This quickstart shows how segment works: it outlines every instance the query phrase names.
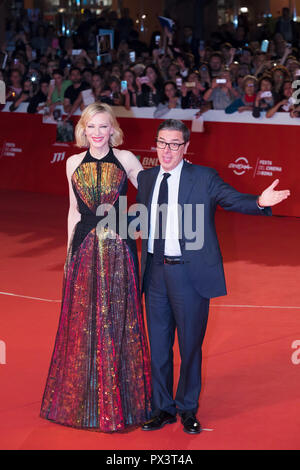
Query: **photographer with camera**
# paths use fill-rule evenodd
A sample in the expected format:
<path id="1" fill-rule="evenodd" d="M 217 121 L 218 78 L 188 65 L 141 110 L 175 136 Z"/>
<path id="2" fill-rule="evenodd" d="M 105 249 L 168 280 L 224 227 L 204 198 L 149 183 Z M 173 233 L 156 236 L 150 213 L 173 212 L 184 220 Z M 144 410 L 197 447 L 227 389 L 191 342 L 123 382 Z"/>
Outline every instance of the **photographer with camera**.
<path id="1" fill-rule="evenodd" d="M 204 100 L 208 102 L 212 102 L 213 109 L 218 110 L 223 110 L 232 103 L 235 99 L 239 97 L 239 94 L 234 88 L 233 89 L 229 71 L 225 71 L 219 75 L 219 77 L 213 79 L 211 88 L 206 91 L 204 95 Z"/>
<path id="2" fill-rule="evenodd" d="M 24 82 L 22 90 L 20 94 L 16 96 L 9 108 L 10 111 L 16 111 L 21 104 L 21 103 L 25 102 L 29 102 L 32 97 L 33 97 L 34 93 L 34 86 L 31 80 L 27 78 Z"/>
<path id="3" fill-rule="evenodd" d="M 137 100 L 137 95 L 136 76 L 133 70 L 129 69 L 126 69 L 123 73 L 121 83 L 121 93 L 124 97 L 124 107 L 128 110 L 129 110 L 131 106 L 136 106 Z"/>
<path id="4" fill-rule="evenodd" d="M 28 113 L 33 114 L 38 112 L 42 110 L 46 105 L 47 98 L 49 89 L 49 82 L 48 78 L 45 78 L 40 81 L 39 85 L 39 89 L 35 95 L 30 99 L 29 104 L 27 110 Z"/>
<path id="5" fill-rule="evenodd" d="M 22 86 L 22 81 L 23 77 L 21 73 L 18 69 L 13 68 L 10 73 L 9 78 L 9 83 L 6 90 L 6 101 L 10 101 L 14 100 L 17 96 L 19 96 L 22 91 L 23 87 Z"/>
<path id="6" fill-rule="evenodd" d="M 110 92 L 108 104 L 112 106 L 118 106 L 122 105 L 125 100 L 123 95 L 121 93 L 121 86 L 119 78 L 115 76 L 111 76 L 108 82 L 108 85 Z"/>
<path id="7" fill-rule="evenodd" d="M 137 89 L 137 107 L 149 107 L 158 106 L 160 100 L 162 85 L 162 81 L 160 77 L 159 73 L 157 69 L 154 65 L 149 65 L 145 68 L 143 77 L 137 77 L 136 81 Z"/>
<path id="8" fill-rule="evenodd" d="M 292 83 L 290 80 L 286 80 L 283 84 L 281 95 L 281 96 L 275 105 L 267 111 L 266 115 L 267 119 L 273 117 L 276 112 L 289 112 L 291 116 L 291 117 L 295 117 L 291 115 L 295 109 L 295 105 L 293 97 L 292 98 L 293 92 Z"/>
<path id="9" fill-rule="evenodd" d="M 266 75 L 261 77 L 258 84 L 258 93 L 257 93 L 252 114 L 256 118 L 260 117 L 262 111 L 267 111 L 274 106 L 274 100 L 272 92 L 273 83 L 271 77 Z"/>
<path id="10" fill-rule="evenodd" d="M 187 80 L 183 83 L 181 88 L 182 104 L 182 109 L 202 109 L 205 104 L 208 110 L 210 106 L 210 104 L 207 106 L 204 99 L 203 94 L 205 92 L 205 88 L 200 84 L 199 75 L 195 72 L 191 72 L 188 76 Z"/>

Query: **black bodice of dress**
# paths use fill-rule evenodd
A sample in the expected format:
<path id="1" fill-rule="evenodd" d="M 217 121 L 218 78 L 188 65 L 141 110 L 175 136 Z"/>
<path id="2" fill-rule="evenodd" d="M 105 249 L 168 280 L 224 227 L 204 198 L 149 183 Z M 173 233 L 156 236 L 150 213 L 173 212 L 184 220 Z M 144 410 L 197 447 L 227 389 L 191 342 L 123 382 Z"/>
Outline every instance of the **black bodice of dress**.
<path id="1" fill-rule="evenodd" d="M 123 196 L 127 194 L 128 184 L 127 176 L 125 170 L 119 161 L 115 156 L 111 148 L 104 158 L 98 159 L 92 156 L 89 150 L 87 150 L 86 154 L 74 173 L 78 171 L 81 167 L 91 163 L 96 166 L 97 169 L 93 177 L 92 171 L 88 173 L 91 175 L 90 181 L 86 180 L 86 184 L 93 188 L 96 184 L 97 188 L 91 195 L 92 199 L 94 195 L 94 202 L 99 202 L 99 204 L 104 202 L 99 195 L 103 190 L 104 185 L 106 194 L 107 194 L 108 190 L 107 186 L 116 182 L 112 180 L 116 174 L 112 167 L 118 168 L 119 172 L 123 172 L 124 176 L 121 181 L 122 185 L 118 189 L 119 196 Z M 74 189 L 74 180 L 73 182 L 73 187 L 77 200 L 79 212 L 83 215 L 90 215 L 94 214 L 93 210 L 86 204 L 86 200 L 84 200 L 76 187 Z M 109 203 L 113 203 L 113 201 L 104 201 Z M 109 167 L 113 170 L 108 171 Z M 117 203 L 118 199 L 114 202 Z"/>
<path id="2" fill-rule="evenodd" d="M 127 194 L 128 181 L 126 171 L 114 154 L 111 148 L 104 158 L 98 159 L 92 156 L 88 149 L 83 159 L 72 175 L 72 185 L 77 200 L 78 210 L 81 215 L 81 219 L 76 226 L 73 239 L 72 248 L 72 255 L 74 254 L 85 238 L 97 225 L 106 215 L 99 216 L 99 207 L 104 204 L 107 204 L 115 210 L 116 218 L 116 234 L 119 234 L 119 197 Z M 126 242 L 131 251 L 135 252 L 135 241 L 127 238 Z"/>

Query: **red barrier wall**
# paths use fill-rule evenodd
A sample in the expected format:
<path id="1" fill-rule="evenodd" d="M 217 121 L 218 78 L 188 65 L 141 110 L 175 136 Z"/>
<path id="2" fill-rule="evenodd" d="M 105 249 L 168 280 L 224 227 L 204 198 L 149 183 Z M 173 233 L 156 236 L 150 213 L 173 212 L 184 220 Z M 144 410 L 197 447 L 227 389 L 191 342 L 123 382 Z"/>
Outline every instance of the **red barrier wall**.
<path id="1" fill-rule="evenodd" d="M 274 208 L 273 213 L 279 215 L 300 216 L 300 163 L 296 138 L 299 134 L 299 126 L 287 125 L 265 125 L 261 123 L 253 124 L 230 122 L 205 122 L 205 133 L 192 132 L 191 141 L 186 158 L 191 162 L 215 168 L 223 179 L 240 191 L 258 194 L 276 178 L 280 179 L 279 189 L 291 189 L 291 198 Z M 56 143 L 56 126 L 52 124 L 42 124 L 42 115 L 31 115 L 19 113 L 0 113 L 0 188 L 32 191 L 53 194 L 68 194 L 65 166 L 68 156 L 81 151 L 72 143 Z M 157 164 L 155 148 L 156 129 L 160 121 L 155 119 L 142 119 L 119 117 L 118 120 L 124 133 L 125 139 L 123 146 L 137 155 L 145 168 Z M 134 200 L 135 190 L 131 187 L 129 195 L 130 201 Z M 192 122 L 188 120 L 184 122 L 191 128 Z M 77 123 L 78 117 L 74 117 L 74 122 Z"/>

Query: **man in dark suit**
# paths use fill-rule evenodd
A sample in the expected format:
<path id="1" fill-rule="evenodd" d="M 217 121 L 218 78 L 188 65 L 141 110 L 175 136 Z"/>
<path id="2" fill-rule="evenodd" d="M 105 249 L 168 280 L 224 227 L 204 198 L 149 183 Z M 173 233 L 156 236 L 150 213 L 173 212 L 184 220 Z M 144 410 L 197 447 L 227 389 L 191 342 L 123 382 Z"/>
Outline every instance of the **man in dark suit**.
<path id="1" fill-rule="evenodd" d="M 149 232 L 147 237 L 143 235 L 141 263 L 141 283 L 145 296 L 148 329 L 151 354 L 153 393 L 152 402 L 153 414 L 152 419 L 143 425 L 142 430 L 155 430 L 175 421 L 177 412 L 180 414 L 184 432 L 195 434 L 201 432 L 201 426 L 196 416 L 201 385 L 201 375 L 202 347 L 208 316 L 210 298 L 226 295 L 226 290 L 222 260 L 214 222 L 215 211 L 218 204 L 227 210 L 238 211 L 246 214 L 271 215 L 271 207 L 289 196 L 289 191 L 275 191 L 278 179 L 259 196 L 240 193 L 223 181 L 214 169 L 188 163 L 182 159 L 188 148 L 190 135 L 188 128 L 180 121 L 170 119 L 163 122 L 158 129 L 156 141 L 159 166 L 140 172 L 138 176 L 138 190 L 137 201 L 147 207 L 149 216 Z M 173 347 L 176 327 L 181 358 L 180 375 L 176 394 L 173 398 Z M 157 210 L 158 206 L 167 208 L 166 212 Z"/>

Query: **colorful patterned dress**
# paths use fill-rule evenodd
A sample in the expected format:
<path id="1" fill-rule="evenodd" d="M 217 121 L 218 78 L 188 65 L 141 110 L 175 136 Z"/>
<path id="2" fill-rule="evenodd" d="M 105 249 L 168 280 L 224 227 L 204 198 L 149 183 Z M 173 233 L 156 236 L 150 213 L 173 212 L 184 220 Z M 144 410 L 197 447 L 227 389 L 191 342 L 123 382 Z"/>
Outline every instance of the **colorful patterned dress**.
<path id="1" fill-rule="evenodd" d="M 41 416 L 53 422 L 78 428 L 107 432 L 120 431 L 131 426 L 139 425 L 149 418 L 151 388 L 150 363 L 139 294 L 136 245 L 134 240 L 121 238 L 116 228 L 115 238 L 107 237 L 112 228 L 103 227 L 99 229 L 99 219 L 97 209 L 100 204 L 107 203 L 113 205 L 118 216 L 119 196 L 127 194 L 127 178 L 125 170 L 111 150 L 102 160 L 93 158 L 88 150 L 80 164 L 72 175 L 72 184 L 82 219 L 75 227 L 65 266 L 61 312 L 56 340 L 41 407 Z"/>

